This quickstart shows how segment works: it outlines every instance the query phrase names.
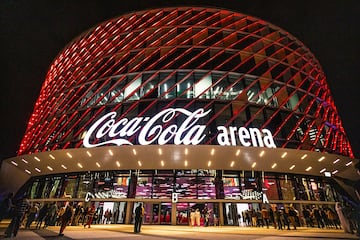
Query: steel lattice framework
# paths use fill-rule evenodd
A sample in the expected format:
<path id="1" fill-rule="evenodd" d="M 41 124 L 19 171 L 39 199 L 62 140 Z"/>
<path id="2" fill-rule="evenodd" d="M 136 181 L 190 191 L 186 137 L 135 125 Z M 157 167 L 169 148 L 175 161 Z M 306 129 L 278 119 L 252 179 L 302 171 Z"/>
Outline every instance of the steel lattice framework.
<path id="1" fill-rule="evenodd" d="M 71 42 L 55 59 L 48 72 L 19 150 L 19 155 L 50 150 L 82 147 L 82 141 L 84 133 L 94 121 L 107 112 L 116 111 L 119 118 L 135 116 L 148 116 L 170 106 L 179 106 L 190 109 L 200 106 L 206 109 L 214 109 L 206 124 L 210 127 L 217 122 L 226 126 L 237 125 L 271 129 L 278 147 L 330 152 L 353 157 L 352 149 L 343 128 L 320 65 L 311 52 L 298 40 L 285 31 L 264 21 L 239 13 L 226 10 L 183 7 L 150 10 L 132 13 L 107 21 L 86 32 Z M 213 144 L 217 137 L 209 133 L 204 144 Z"/>

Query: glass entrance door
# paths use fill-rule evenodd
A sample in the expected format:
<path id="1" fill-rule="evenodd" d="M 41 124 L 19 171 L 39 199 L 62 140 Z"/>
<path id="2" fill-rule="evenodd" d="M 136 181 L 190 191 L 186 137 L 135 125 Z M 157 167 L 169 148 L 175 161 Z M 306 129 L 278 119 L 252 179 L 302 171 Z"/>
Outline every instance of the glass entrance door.
<path id="1" fill-rule="evenodd" d="M 144 221 L 143 219 L 144 224 L 160 224 L 160 216 L 159 218 L 160 210 L 159 212 L 160 207 L 160 203 L 144 203 L 144 208 L 145 212 L 144 215 Z"/>

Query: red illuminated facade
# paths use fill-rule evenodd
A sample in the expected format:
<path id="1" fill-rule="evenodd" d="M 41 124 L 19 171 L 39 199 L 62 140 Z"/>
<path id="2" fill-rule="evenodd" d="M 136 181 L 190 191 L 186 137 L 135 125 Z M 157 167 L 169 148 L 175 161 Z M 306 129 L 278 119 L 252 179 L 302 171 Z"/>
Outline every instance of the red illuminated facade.
<path id="1" fill-rule="evenodd" d="M 99 208 L 125 212 L 113 221 L 117 223 L 130 223 L 133 210 L 138 202 L 144 202 L 146 212 L 154 214 L 145 218 L 145 223 L 158 224 L 188 224 L 189 209 L 209 207 L 213 209 L 213 224 L 217 217 L 223 225 L 237 225 L 240 212 L 248 208 L 257 209 L 264 203 L 272 208 L 293 205 L 299 210 L 308 205 L 322 204 L 330 206 L 350 195 L 336 182 L 335 177 L 355 181 L 354 156 L 327 84 L 325 75 L 317 59 L 301 42 L 287 32 L 262 20 L 232 11 L 207 8 L 181 7 L 149 10 L 131 13 L 104 22 L 77 37 L 63 49 L 51 64 L 30 119 L 17 156 L 3 161 L 0 180 L 17 175 L 17 180 L 0 187 L 28 193 L 32 202 L 57 201 L 95 202 Z M 184 216 L 184 222 L 176 220 L 178 213 Z M 174 192 L 178 198 L 174 201 Z"/>
<path id="2" fill-rule="evenodd" d="M 116 111 L 119 119 L 130 116 L 149 116 L 170 106 L 179 106 L 189 109 L 199 108 L 212 109 L 212 114 L 207 121 L 208 126 L 220 123 L 226 126 L 240 125 L 245 127 L 270 128 L 278 147 L 335 153 L 353 158 L 352 150 L 343 128 L 319 62 L 303 44 L 284 30 L 259 19 L 225 10 L 198 8 L 170 8 L 151 10 L 129 14 L 105 22 L 81 35 L 64 48 L 51 65 L 19 149 L 19 155 L 51 150 L 83 147 L 82 138 L 84 133 L 94 121 L 108 111 Z M 208 134 L 203 144 L 216 144 L 214 135 Z"/>

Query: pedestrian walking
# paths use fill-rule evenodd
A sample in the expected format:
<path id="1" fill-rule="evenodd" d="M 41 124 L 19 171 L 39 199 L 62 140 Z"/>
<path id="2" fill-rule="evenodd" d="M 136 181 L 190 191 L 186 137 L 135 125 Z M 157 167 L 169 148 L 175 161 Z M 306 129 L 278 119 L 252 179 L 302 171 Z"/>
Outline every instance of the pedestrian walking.
<path id="1" fill-rule="evenodd" d="M 134 229 L 134 233 L 138 233 L 141 232 L 141 226 L 144 213 L 144 209 L 142 205 L 142 203 L 141 203 L 136 207 L 135 212 L 135 220 Z"/>
<path id="2" fill-rule="evenodd" d="M 38 215 L 39 209 L 38 205 L 37 203 L 33 203 L 31 208 L 29 210 L 25 227 L 25 229 L 30 229 L 30 227 L 32 223 L 36 218 L 37 213 Z"/>
<path id="3" fill-rule="evenodd" d="M 64 236 L 64 234 L 63 233 L 66 227 L 69 223 L 71 219 L 73 214 L 73 209 L 72 204 L 70 201 L 67 206 L 65 208 L 65 212 L 62 214 L 61 219 L 61 225 L 59 233 L 59 236 Z"/>
<path id="4" fill-rule="evenodd" d="M 87 216 L 87 221 L 85 225 L 84 224 L 84 229 L 87 225 L 88 227 L 89 228 L 90 228 L 93 221 L 93 220 L 95 213 L 95 205 L 93 204 L 92 203 L 91 207 L 88 208 L 86 218 Z"/>
<path id="5" fill-rule="evenodd" d="M 9 238 L 10 237 L 16 237 L 22 221 L 23 221 L 25 214 L 28 210 L 30 206 L 30 204 L 26 194 L 25 194 L 16 202 L 14 215 L 5 233 L 5 236 Z"/>
<path id="6" fill-rule="evenodd" d="M 38 216 L 36 222 L 36 229 L 40 229 L 41 226 L 43 221 L 44 221 L 49 208 L 49 207 L 48 203 L 44 203 L 44 205 L 40 208 Z"/>

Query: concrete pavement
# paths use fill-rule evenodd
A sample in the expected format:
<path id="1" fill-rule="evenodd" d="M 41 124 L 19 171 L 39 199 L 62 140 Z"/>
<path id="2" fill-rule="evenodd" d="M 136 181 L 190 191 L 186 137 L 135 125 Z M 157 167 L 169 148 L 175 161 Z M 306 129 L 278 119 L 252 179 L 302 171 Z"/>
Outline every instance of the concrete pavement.
<path id="1" fill-rule="evenodd" d="M 84 228 L 81 226 L 69 226 L 65 229 L 63 238 L 58 236 L 59 226 L 52 226 L 45 229 L 35 230 L 35 227 L 29 230 L 21 229 L 16 239 L 29 240 L 43 239 L 60 240 L 83 239 L 99 240 L 104 239 L 108 240 L 117 239 L 156 240 L 154 239 L 165 240 L 202 240 L 200 239 L 213 240 L 257 239 L 261 240 L 290 239 L 304 240 L 307 239 L 360 239 L 356 235 L 344 233 L 343 230 L 310 228 L 299 228 L 296 230 L 277 230 L 272 228 L 240 227 L 229 226 L 215 227 L 199 227 L 177 226 L 143 225 L 141 234 L 133 234 L 133 225 L 107 224 L 109 225 L 92 225 L 91 228 Z M 0 228 L 0 236 L 5 239 L 3 234 L 5 230 L 4 225 Z"/>

